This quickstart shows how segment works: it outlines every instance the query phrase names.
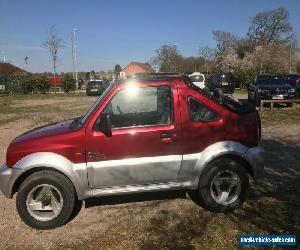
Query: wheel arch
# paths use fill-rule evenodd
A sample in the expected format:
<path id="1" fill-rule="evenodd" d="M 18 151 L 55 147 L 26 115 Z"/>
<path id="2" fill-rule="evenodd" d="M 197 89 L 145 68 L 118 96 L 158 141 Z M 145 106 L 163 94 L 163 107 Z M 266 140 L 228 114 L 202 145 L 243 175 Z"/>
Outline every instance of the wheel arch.
<path id="1" fill-rule="evenodd" d="M 19 189 L 22 184 L 28 177 L 34 173 L 39 172 L 45 170 L 52 171 L 60 174 L 66 177 L 71 183 L 75 191 L 76 191 L 76 189 L 71 179 L 66 174 L 59 170 L 55 168 L 51 167 L 39 166 L 41 167 L 36 167 L 29 169 L 21 174 L 16 180 L 13 185 L 12 187 L 12 191 L 11 195 L 13 196 Z M 77 192 L 76 193 L 77 195 Z"/>
<path id="2" fill-rule="evenodd" d="M 69 179 L 73 186 L 76 192 L 78 199 L 82 200 L 90 196 L 91 192 L 88 185 L 87 171 L 86 167 L 86 163 L 74 164 L 64 157 L 60 155 L 54 153 L 46 152 L 39 152 L 27 156 L 20 160 L 13 168 L 20 170 L 20 174 L 16 177 L 11 186 L 11 196 L 17 192 L 20 186 L 25 179 L 32 174 L 38 171 L 47 170 L 53 171 L 61 174 L 65 176 Z"/>
<path id="3" fill-rule="evenodd" d="M 215 161 L 221 159 L 230 159 L 241 164 L 249 176 L 250 175 L 253 179 L 254 177 L 254 173 L 253 169 L 248 161 L 243 155 L 237 153 L 227 152 L 229 153 L 224 153 L 212 158 L 208 161 L 205 164 L 202 171 L 201 172 L 199 177 L 209 169 L 210 165 L 211 164 Z"/>

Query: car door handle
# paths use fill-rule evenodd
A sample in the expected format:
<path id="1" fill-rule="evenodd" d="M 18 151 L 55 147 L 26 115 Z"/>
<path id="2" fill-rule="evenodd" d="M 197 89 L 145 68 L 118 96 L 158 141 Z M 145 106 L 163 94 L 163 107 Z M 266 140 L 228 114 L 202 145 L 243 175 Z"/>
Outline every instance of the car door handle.
<path id="1" fill-rule="evenodd" d="M 168 132 L 165 132 L 160 134 L 160 138 L 162 142 L 172 142 L 173 140 L 173 134 Z"/>

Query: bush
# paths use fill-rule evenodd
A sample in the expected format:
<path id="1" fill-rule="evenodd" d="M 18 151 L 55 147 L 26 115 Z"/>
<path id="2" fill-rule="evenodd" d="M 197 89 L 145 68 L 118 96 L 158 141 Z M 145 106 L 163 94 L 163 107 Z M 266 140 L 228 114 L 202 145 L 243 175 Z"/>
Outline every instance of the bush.
<path id="1" fill-rule="evenodd" d="M 7 83 L 6 88 L 10 93 L 15 94 L 22 94 L 24 93 L 23 89 L 25 85 L 24 86 L 24 82 L 26 78 L 22 77 L 11 77 L 7 78 Z"/>
<path id="2" fill-rule="evenodd" d="M 242 88 L 245 88 L 247 84 L 253 82 L 255 76 L 255 72 L 252 70 L 246 69 L 244 70 L 240 69 L 235 72 L 236 81 L 240 83 Z"/>
<path id="3" fill-rule="evenodd" d="M 75 79 L 71 76 L 67 74 L 67 75 L 64 76 L 62 81 L 61 86 L 64 90 L 67 94 L 68 93 L 75 90 L 76 84 L 76 83 Z"/>
<path id="4" fill-rule="evenodd" d="M 31 94 L 35 92 L 41 93 L 44 94 L 50 89 L 51 85 L 46 77 L 47 76 L 39 77 L 32 77 L 34 76 L 28 77 L 18 77 L 11 76 L 7 77 L 1 77 L 0 79 L 0 83 L 1 85 L 5 85 L 5 89 L 8 93 L 15 94 Z"/>
<path id="5" fill-rule="evenodd" d="M 28 94 L 33 93 L 33 92 L 35 88 L 36 82 L 35 80 L 31 78 L 26 78 L 28 79 L 22 79 L 21 83 L 20 84 L 21 89 L 20 90 L 22 94 Z"/>
<path id="6" fill-rule="evenodd" d="M 35 79 L 35 89 L 39 92 L 43 94 L 45 94 L 50 89 L 51 85 L 48 80 L 46 76 L 45 76 Z"/>

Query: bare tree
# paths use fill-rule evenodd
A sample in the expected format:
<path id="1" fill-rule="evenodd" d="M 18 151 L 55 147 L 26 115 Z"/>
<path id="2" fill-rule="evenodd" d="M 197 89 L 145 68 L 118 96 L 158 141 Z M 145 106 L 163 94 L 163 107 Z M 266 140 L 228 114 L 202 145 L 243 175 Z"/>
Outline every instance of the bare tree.
<path id="1" fill-rule="evenodd" d="M 151 63 L 155 68 L 159 68 L 160 73 L 161 72 L 170 72 L 175 71 L 175 64 L 176 66 L 180 72 L 181 67 L 180 66 L 182 60 L 182 56 L 177 51 L 175 46 L 166 45 L 162 45 L 161 47 L 156 50 L 156 56 L 151 59 Z"/>
<path id="2" fill-rule="evenodd" d="M 199 49 L 199 53 L 200 57 L 202 57 L 204 59 L 205 67 L 206 74 L 208 74 L 208 67 L 207 63 L 210 61 L 212 61 L 215 55 L 215 49 L 211 48 L 210 48 L 207 46 L 203 47 L 200 47 Z"/>
<path id="3" fill-rule="evenodd" d="M 258 13 L 252 20 L 247 36 L 250 41 L 254 44 L 254 46 L 260 45 L 281 44 L 288 44 L 293 37 L 293 30 L 291 25 L 289 21 L 289 14 L 287 9 L 283 8 L 279 8 L 274 10 Z"/>
<path id="4" fill-rule="evenodd" d="M 60 39 L 58 33 L 56 30 L 56 26 L 54 25 L 52 25 L 49 31 L 49 36 L 45 42 L 43 43 L 43 47 L 47 49 L 50 53 L 52 58 L 53 64 L 54 74 L 54 78 L 56 74 L 57 62 L 57 58 L 58 50 L 61 48 L 65 47 L 64 42 L 61 38 Z"/>
<path id="5" fill-rule="evenodd" d="M 213 36 L 217 43 L 217 54 L 220 55 L 233 52 L 236 46 L 238 39 L 238 37 L 229 32 L 221 31 L 217 30 L 219 31 L 213 31 Z"/>

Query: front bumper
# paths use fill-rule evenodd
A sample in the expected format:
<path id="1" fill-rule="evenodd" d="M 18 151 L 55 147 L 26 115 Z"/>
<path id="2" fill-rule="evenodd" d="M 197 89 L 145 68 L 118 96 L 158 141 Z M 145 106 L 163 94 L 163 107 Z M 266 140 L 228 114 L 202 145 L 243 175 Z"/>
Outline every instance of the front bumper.
<path id="1" fill-rule="evenodd" d="M 252 168 L 253 174 L 253 178 L 256 180 L 262 179 L 264 176 L 265 172 L 264 168 L 265 164 L 264 157 L 264 151 L 262 147 L 259 146 L 257 147 L 250 148 L 246 151 L 245 156 L 250 164 Z"/>
<path id="2" fill-rule="evenodd" d="M 8 198 L 12 198 L 13 194 L 13 186 L 18 177 L 23 173 L 23 171 L 19 169 L 12 168 L 8 168 L 6 164 L 3 164 L 0 168 L 0 189 L 3 194 Z"/>
<path id="3" fill-rule="evenodd" d="M 258 95 L 260 99 L 265 100 L 274 100 L 278 99 L 281 100 L 294 99 L 296 96 L 295 92 L 291 92 L 293 93 L 277 94 L 279 95 L 274 94 L 270 94 L 260 93 Z M 279 97 L 281 98 L 278 98 Z"/>

